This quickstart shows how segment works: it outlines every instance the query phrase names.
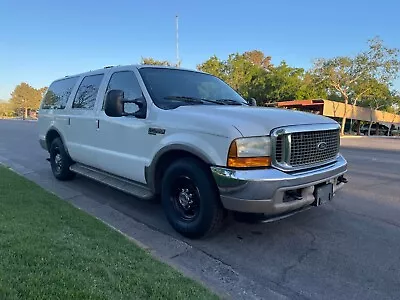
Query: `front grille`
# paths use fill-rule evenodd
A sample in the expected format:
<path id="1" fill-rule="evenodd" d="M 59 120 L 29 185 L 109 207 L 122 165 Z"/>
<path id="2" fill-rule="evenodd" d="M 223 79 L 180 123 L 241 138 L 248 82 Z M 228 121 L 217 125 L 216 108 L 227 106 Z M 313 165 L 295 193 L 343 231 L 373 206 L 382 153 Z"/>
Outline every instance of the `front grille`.
<path id="1" fill-rule="evenodd" d="M 286 134 L 278 135 L 276 139 L 275 150 L 275 162 L 279 165 L 283 165 L 287 168 L 305 168 L 308 166 L 322 164 L 325 162 L 331 161 L 338 155 L 340 144 L 340 137 L 338 128 L 333 130 L 310 131 L 300 132 L 294 132 Z"/>
<path id="2" fill-rule="evenodd" d="M 276 144 L 276 155 L 275 155 L 277 163 L 278 162 L 282 162 L 283 156 L 283 135 L 281 135 L 277 137 Z"/>

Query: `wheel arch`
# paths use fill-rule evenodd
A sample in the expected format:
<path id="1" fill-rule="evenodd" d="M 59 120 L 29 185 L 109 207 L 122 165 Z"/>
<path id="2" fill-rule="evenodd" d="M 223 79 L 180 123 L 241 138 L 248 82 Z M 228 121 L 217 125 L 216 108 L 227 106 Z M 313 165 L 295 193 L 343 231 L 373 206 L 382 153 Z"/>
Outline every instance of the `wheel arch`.
<path id="1" fill-rule="evenodd" d="M 45 140 L 48 151 L 50 151 L 51 144 L 55 138 L 60 138 L 63 144 L 65 150 L 68 155 L 69 155 L 68 150 L 66 146 L 64 137 L 63 136 L 58 129 L 54 127 L 50 127 L 46 134 Z"/>
<path id="2" fill-rule="evenodd" d="M 209 166 L 213 164 L 211 159 L 207 155 L 201 151 L 193 147 L 185 145 L 177 145 L 170 145 L 166 146 L 158 151 L 154 157 L 150 166 L 145 168 L 145 175 L 147 183 L 150 189 L 157 194 L 160 192 L 161 186 L 161 182 L 163 175 L 168 167 L 173 161 L 187 157 L 190 157 L 196 159 L 206 165 Z"/>

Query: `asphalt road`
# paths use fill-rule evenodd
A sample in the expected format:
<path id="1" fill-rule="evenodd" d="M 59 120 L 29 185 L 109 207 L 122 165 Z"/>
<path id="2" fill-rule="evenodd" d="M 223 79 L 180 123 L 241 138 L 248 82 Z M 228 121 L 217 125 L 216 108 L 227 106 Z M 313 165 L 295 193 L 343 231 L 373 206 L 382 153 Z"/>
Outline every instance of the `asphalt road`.
<path id="1" fill-rule="evenodd" d="M 400 299 L 400 139 L 374 138 L 344 138 L 342 142 L 342 152 L 349 162 L 348 185 L 338 193 L 333 202 L 274 223 L 262 224 L 246 224 L 230 219 L 220 234 L 210 239 L 197 241 L 184 240 L 194 247 L 232 267 L 234 271 L 254 282 L 267 287 L 290 298 L 307 299 Z M 53 181 L 46 153 L 38 146 L 36 122 L 10 121 L 0 120 L 0 155 L 37 172 L 42 177 Z M 167 223 L 159 204 L 139 200 L 96 183 L 86 178 L 78 177 L 73 181 L 64 184 L 102 203 L 108 205 L 130 217 L 169 235 L 180 238 Z"/>

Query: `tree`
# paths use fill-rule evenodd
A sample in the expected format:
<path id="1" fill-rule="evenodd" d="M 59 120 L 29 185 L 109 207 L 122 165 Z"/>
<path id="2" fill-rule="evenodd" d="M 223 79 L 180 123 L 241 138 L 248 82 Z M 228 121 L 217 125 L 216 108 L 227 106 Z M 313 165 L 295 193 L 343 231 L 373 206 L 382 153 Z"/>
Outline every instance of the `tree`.
<path id="1" fill-rule="evenodd" d="M 145 65 L 152 65 L 167 66 L 171 66 L 171 63 L 167 61 L 156 60 L 152 58 L 148 57 L 149 58 L 143 58 L 142 56 L 140 64 Z"/>
<path id="2" fill-rule="evenodd" d="M 366 106 L 370 108 L 370 122 L 369 126 L 368 135 L 369 137 L 373 122 L 373 118 L 374 110 L 385 110 L 392 105 L 392 99 L 390 91 L 386 85 L 375 81 L 374 83 L 370 83 L 371 87 L 370 92 L 364 95 L 362 102 L 361 101 L 362 106 Z M 377 132 L 379 129 L 377 126 Z"/>
<path id="3" fill-rule="evenodd" d="M 296 99 L 299 92 L 302 86 L 302 81 L 304 74 L 304 69 L 300 68 L 293 68 L 287 65 L 285 61 L 282 61 L 277 67 L 271 68 L 270 72 L 266 75 L 266 83 L 265 96 L 268 101 L 279 101 L 292 100 Z"/>
<path id="4" fill-rule="evenodd" d="M 394 126 L 394 121 L 396 117 L 396 115 L 400 116 L 400 93 L 397 91 L 392 91 L 391 94 L 391 106 L 386 110 L 389 112 L 393 114 L 394 116 L 391 122 L 391 125 L 388 132 L 388 136 L 390 135 L 392 127 Z"/>
<path id="5" fill-rule="evenodd" d="M 0 101 L 0 118 L 5 117 L 9 117 L 13 115 L 13 111 L 11 106 L 9 102 L 4 101 Z"/>
<path id="6" fill-rule="evenodd" d="M 251 50 L 253 51 L 248 51 L 243 54 L 246 59 L 252 63 L 266 70 L 270 69 L 272 67 L 271 60 L 271 56 L 265 56 L 264 53 L 258 50 Z"/>
<path id="7" fill-rule="evenodd" d="M 201 64 L 197 65 L 197 69 L 204 72 L 211 74 L 220 78 L 224 80 L 226 80 L 226 73 L 225 69 L 226 67 L 225 62 L 221 61 L 217 56 L 213 55 L 206 61 Z"/>
<path id="8" fill-rule="evenodd" d="M 377 37 L 368 41 L 369 45 L 369 49 L 356 55 L 355 57 L 342 56 L 329 59 L 318 59 L 314 64 L 312 72 L 319 80 L 319 82 L 325 82 L 328 87 L 328 93 L 336 94 L 342 98 L 345 104 L 344 115 L 342 122 L 341 134 L 344 133 L 347 111 L 347 105 L 350 101 L 353 106 L 365 96 L 374 86 L 374 82 L 388 86 L 397 77 L 400 65 L 398 58 L 399 50 L 395 48 L 392 49 L 384 46 L 382 41 Z"/>
<path id="9" fill-rule="evenodd" d="M 204 62 L 198 65 L 197 69 L 214 75 L 224 80 L 244 97 L 253 97 L 260 103 L 276 101 L 313 98 L 323 98 L 326 94 L 325 90 L 322 83 L 316 85 L 317 79 L 309 72 L 305 73 L 304 69 L 289 67 L 284 60 L 277 66 L 271 65 L 271 57 L 258 50 L 244 52 L 243 54 L 235 53 L 229 55 L 227 60 L 222 60 L 214 55 Z"/>
<path id="10" fill-rule="evenodd" d="M 266 74 L 266 70 L 254 62 L 250 61 L 248 57 L 251 52 L 247 52 L 247 54 L 231 53 L 226 61 L 221 60 L 214 55 L 203 63 L 197 66 L 198 70 L 209 73 L 218 77 L 228 83 L 228 84 L 245 98 L 252 97 L 260 100 L 264 97 Z M 262 57 L 265 56 L 261 53 Z"/>
<path id="11" fill-rule="evenodd" d="M 11 95 L 10 103 L 15 111 L 23 111 L 23 119 L 27 118 L 28 111 L 29 109 L 38 110 L 44 92 L 47 88 L 36 89 L 24 82 L 20 83 L 22 84 L 17 85 Z"/>
<path id="12" fill-rule="evenodd" d="M 327 93 L 327 89 L 326 85 L 322 82 L 319 82 L 317 78 L 309 71 L 306 71 L 302 77 L 301 75 L 301 83 L 300 87 L 296 93 L 296 99 L 328 99 L 329 95 Z"/>

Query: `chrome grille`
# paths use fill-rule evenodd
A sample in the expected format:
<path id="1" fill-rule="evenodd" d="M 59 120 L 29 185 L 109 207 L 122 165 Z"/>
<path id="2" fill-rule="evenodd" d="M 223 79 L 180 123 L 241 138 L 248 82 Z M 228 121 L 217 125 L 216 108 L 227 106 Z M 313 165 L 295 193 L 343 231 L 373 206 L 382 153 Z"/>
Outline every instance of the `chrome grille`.
<path id="1" fill-rule="evenodd" d="M 281 162 L 282 162 L 283 156 L 283 136 L 281 135 L 282 136 L 278 136 L 276 142 L 276 153 L 275 158 L 276 156 L 276 161 Z"/>
<path id="2" fill-rule="evenodd" d="M 291 147 L 289 165 L 294 166 L 303 166 L 323 162 L 331 160 L 336 157 L 339 150 L 339 131 L 336 130 L 332 131 L 326 130 L 326 131 L 291 133 Z M 325 145 L 322 149 L 318 146 Z"/>
<path id="3" fill-rule="evenodd" d="M 319 165 L 334 160 L 339 152 L 340 142 L 340 134 L 338 128 L 326 130 L 310 131 L 305 130 L 297 132 L 292 127 L 291 132 L 284 131 L 284 130 L 276 135 L 275 143 L 274 164 L 284 169 L 300 169 L 315 165 Z"/>

